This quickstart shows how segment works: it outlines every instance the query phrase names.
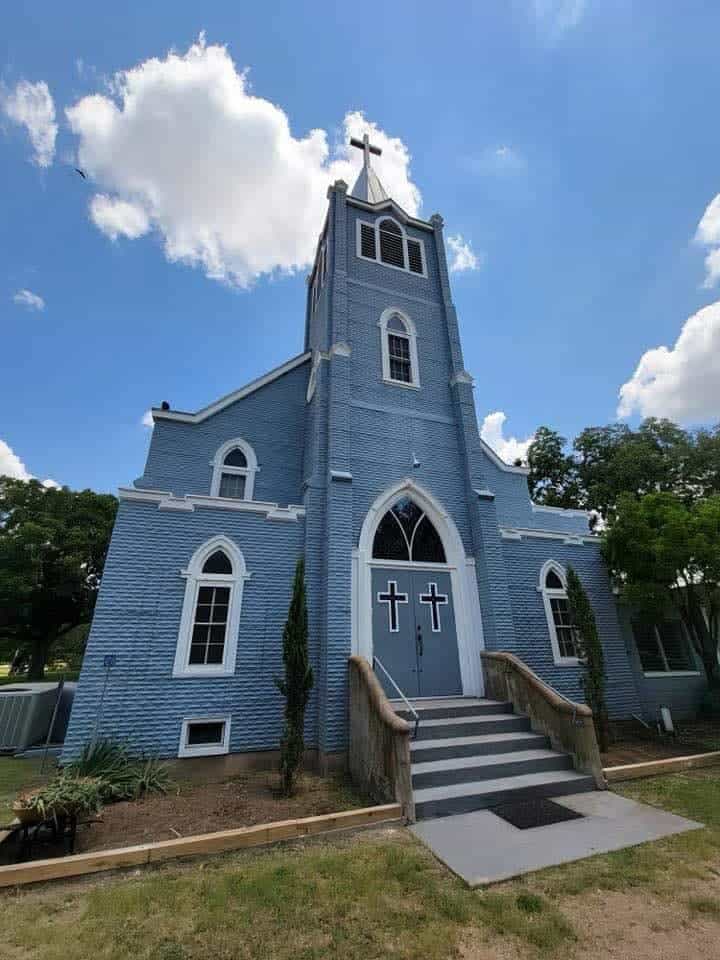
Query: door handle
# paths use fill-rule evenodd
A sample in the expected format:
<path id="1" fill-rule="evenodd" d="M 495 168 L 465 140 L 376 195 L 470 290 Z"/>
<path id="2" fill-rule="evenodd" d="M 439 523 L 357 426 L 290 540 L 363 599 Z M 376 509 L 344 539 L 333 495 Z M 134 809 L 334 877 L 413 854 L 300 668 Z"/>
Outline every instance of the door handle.
<path id="1" fill-rule="evenodd" d="M 422 657 L 424 648 L 423 643 L 422 630 L 419 624 L 417 627 L 417 632 L 416 645 L 418 656 Z"/>

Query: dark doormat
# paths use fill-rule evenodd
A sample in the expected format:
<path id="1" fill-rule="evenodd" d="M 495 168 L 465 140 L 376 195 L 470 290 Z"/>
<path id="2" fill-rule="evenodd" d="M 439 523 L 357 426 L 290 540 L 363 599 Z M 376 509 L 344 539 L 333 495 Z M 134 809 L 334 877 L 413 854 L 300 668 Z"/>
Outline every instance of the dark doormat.
<path id="1" fill-rule="evenodd" d="M 505 802 L 489 809 L 494 813 L 519 829 L 527 829 L 546 826 L 561 822 L 582 818 L 582 814 L 547 799 L 539 798 L 526 800 Z"/>

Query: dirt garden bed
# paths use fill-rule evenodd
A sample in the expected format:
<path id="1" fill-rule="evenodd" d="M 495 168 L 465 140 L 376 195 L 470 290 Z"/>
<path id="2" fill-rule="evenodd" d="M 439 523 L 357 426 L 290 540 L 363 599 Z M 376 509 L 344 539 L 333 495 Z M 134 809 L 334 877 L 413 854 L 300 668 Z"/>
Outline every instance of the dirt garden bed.
<path id="1" fill-rule="evenodd" d="M 602 754 L 603 767 L 610 767 L 703 753 L 720 750 L 720 720 L 697 720 L 678 723 L 677 732 L 675 736 L 659 735 L 654 729 L 649 730 L 634 722 L 615 724 L 613 728 L 613 740 L 608 751 Z"/>
<path id="2" fill-rule="evenodd" d="M 79 826 L 75 852 L 82 853 L 116 848 L 271 822 L 350 810 L 364 805 L 363 798 L 354 791 L 348 779 L 341 775 L 323 777 L 308 773 L 300 776 L 296 795 L 291 798 L 280 797 L 277 790 L 278 774 L 252 772 L 209 783 L 177 781 L 166 794 L 150 794 L 138 800 L 109 804 L 102 809 L 98 822 Z M 64 855 L 64 846 L 49 839 L 33 844 L 32 860 Z M 15 863 L 17 850 L 14 842 L 0 844 L 0 864 Z"/>

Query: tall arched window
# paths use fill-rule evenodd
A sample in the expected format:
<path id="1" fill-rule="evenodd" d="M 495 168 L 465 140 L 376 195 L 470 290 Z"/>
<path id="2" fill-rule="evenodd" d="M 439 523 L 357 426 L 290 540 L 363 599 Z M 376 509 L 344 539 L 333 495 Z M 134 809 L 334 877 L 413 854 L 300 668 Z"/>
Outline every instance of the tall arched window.
<path id="1" fill-rule="evenodd" d="M 417 504 L 406 495 L 400 499 L 385 513 L 378 526 L 374 537 L 372 555 L 373 559 L 394 560 L 430 563 L 446 563 L 446 556 L 442 541 L 432 522 Z"/>
<path id="2" fill-rule="evenodd" d="M 211 464 L 213 469 L 210 495 L 234 499 L 253 500 L 255 472 L 259 469 L 253 448 L 245 441 L 238 438 L 227 442 L 218 450 Z"/>
<path id="3" fill-rule="evenodd" d="M 181 573 L 186 579 L 186 587 L 173 672 L 174 676 L 226 676 L 234 673 L 244 580 L 248 577 L 242 552 L 228 538 L 220 536 L 212 539 L 200 547 L 193 556 L 187 569 Z"/>
<path id="4" fill-rule="evenodd" d="M 566 577 L 564 567 L 552 560 L 546 562 L 541 571 L 538 589 L 542 593 L 554 660 L 557 665 L 575 665 L 579 663 L 579 651 L 577 630 L 572 619 L 566 591 Z"/>
<path id="5" fill-rule="evenodd" d="M 383 380 L 388 383 L 412 387 L 419 387 L 418 357 L 415 328 L 409 317 L 398 309 L 392 308 L 383 312 L 380 320 Z"/>
<path id="6" fill-rule="evenodd" d="M 372 223 L 357 220 L 357 256 L 363 259 L 379 262 L 387 266 L 411 272 L 423 276 L 427 276 L 424 244 L 422 240 L 408 236 L 406 229 L 395 219 L 385 216 Z"/>

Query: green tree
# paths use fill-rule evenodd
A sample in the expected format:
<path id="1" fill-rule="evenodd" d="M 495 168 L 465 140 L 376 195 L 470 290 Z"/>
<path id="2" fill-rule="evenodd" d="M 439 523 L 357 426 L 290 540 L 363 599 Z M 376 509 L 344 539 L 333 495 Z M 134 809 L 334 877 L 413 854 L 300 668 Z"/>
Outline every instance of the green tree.
<path id="1" fill-rule="evenodd" d="M 528 484 L 530 495 L 534 502 L 550 506 L 570 508 L 582 507 L 582 492 L 578 481 L 577 470 L 573 457 L 563 452 L 568 441 L 557 432 L 546 426 L 541 426 L 536 430 L 533 441 L 528 448 Z"/>
<path id="2" fill-rule="evenodd" d="M 583 663 L 582 683 L 587 703 L 593 711 L 594 723 L 600 751 L 605 752 L 608 747 L 608 716 L 605 693 L 606 685 L 604 654 L 601 640 L 599 636 L 593 610 L 586 592 L 578 575 L 572 567 L 567 568 L 567 597 L 573 623 L 577 632 L 580 657 Z"/>
<path id="3" fill-rule="evenodd" d="M 720 494 L 689 501 L 676 493 L 657 492 L 638 498 L 626 494 L 619 498 L 612 522 L 604 533 L 603 550 L 609 568 L 623 587 L 627 599 L 637 604 L 646 619 L 656 620 L 672 608 L 681 617 L 693 647 L 703 663 L 709 687 L 713 689 L 720 685 L 718 674 L 718 629 L 720 609 Z"/>
<path id="4" fill-rule="evenodd" d="M 284 728 L 281 746 L 280 766 L 282 791 L 287 797 L 294 793 L 296 774 L 302 761 L 304 750 L 304 722 L 306 707 L 314 681 L 313 674 L 309 661 L 308 644 L 308 624 L 304 569 L 304 557 L 299 557 L 296 566 L 291 603 L 283 633 L 283 650 L 284 678 L 274 681 L 285 699 L 284 718 Z"/>
<path id="5" fill-rule="evenodd" d="M 29 661 L 29 679 L 42 679 L 47 661 L 54 644 L 76 626 L 91 619 L 117 507 L 116 497 L 87 490 L 76 492 L 66 488 L 47 488 L 35 480 L 23 481 L 0 476 L 0 652 L 11 658 L 18 648 Z"/>

